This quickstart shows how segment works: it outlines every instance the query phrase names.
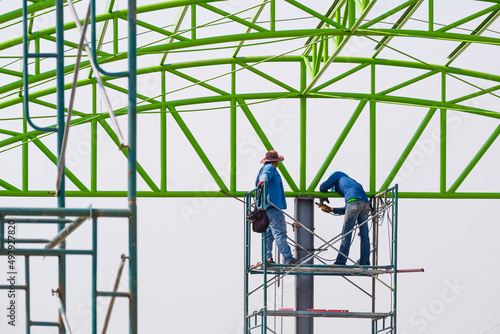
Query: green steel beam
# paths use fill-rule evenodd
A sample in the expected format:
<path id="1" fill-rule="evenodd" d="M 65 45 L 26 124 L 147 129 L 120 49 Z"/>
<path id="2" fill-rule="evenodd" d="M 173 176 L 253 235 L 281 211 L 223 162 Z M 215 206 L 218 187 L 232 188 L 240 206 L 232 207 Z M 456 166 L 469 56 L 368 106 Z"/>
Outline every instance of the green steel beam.
<path id="1" fill-rule="evenodd" d="M 205 166 L 221 190 L 228 192 L 229 190 L 217 172 L 212 164 L 188 127 L 183 120 L 180 115 L 173 106 L 169 105 L 168 108 L 170 111 L 170 113 L 182 131 Z"/>
<path id="2" fill-rule="evenodd" d="M 376 192 L 376 161 L 377 135 L 376 108 L 376 104 L 374 101 L 370 101 L 370 105 L 369 106 L 370 110 L 369 115 L 369 159 L 369 188 L 371 192 Z M 371 67 L 371 85 L 370 83 L 371 94 L 375 94 L 376 87 L 375 86 L 375 80 L 376 76 L 375 69 L 375 65 L 372 64 Z"/>
<path id="3" fill-rule="evenodd" d="M 436 192 L 399 192 L 400 198 L 423 199 L 500 199 L 500 193 L 496 192 L 448 192 L 444 193 Z M 198 197 L 221 198 L 227 198 L 227 196 L 219 191 L 173 191 L 161 192 L 137 191 L 137 197 L 146 198 L 187 198 Z M 127 191 L 108 191 L 86 192 L 68 190 L 65 197 L 97 197 L 101 198 L 108 197 L 112 198 L 117 197 L 127 197 Z M 51 190 L 39 190 L 31 192 L 0 190 L 0 196 L 11 197 L 54 197 L 53 193 L 51 194 Z M 332 197 L 337 197 L 317 191 L 285 191 L 285 197 L 293 198 L 299 195 L 304 196 L 309 195 L 319 197 L 325 197 L 325 195 Z M 236 197 L 243 198 L 246 191 L 227 192 Z M 374 195 L 375 193 L 366 192 L 368 196 Z"/>
<path id="4" fill-rule="evenodd" d="M 299 186 L 301 191 L 306 190 L 306 179 L 307 157 L 307 101 L 306 97 L 301 97 L 300 100 L 300 169 Z M 300 85 L 301 91 L 305 89 L 307 84 L 306 69 L 304 63 L 300 63 Z"/>
<path id="5" fill-rule="evenodd" d="M 448 189 L 447 193 L 455 193 L 458 189 L 458 188 L 463 182 L 487 151 L 491 146 L 500 134 L 500 124 L 493 132 L 469 163 L 458 177 L 451 187 Z"/>
<path id="6" fill-rule="evenodd" d="M 366 29 L 374 25 L 375 24 L 380 22 L 389 17 L 406 8 L 414 4 L 420 0 L 410 0 L 382 14 L 366 23 L 361 25 L 359 28 L 362 29 Z"/>
<path id="7" fill-rule="evenodd" d="M 478 78 L 500 82 L 498 76 L 461 69 L 415 62 L 367 58 L 335 58 L 334 62 L 358 64 L 354 69 L 336 74 L 336 77 L 302 95 L 288 83 L 274 78 L 265 72 L 254 67 L 260 62 L 293 62 L 301 64 L 301 73 L 307 71 L 309 58 L 285 55 L 278 57 L 254 57 L 198 60 L 139 69 L 137 73 L 169 72 L 218 94 L 218 96 L 201 96 L 179 100 L 168 100 L 165 95 L 169 93 L 164 86 L 162 97 L 137 96 L 147 103 L 137 107 L 139 113 L 160 113 L 162 138 L 166 139 L 166 117 L 173 107 L 178 118 L 185 111 L 177 111 L 174 107 L 215 102 L 227 102 L 230 113 L 230 138 L 231 173 L 229 189 L 236 193 L 236 129 L 237 103 L 253 117 L 245 101 L 250 104 L 258 100 L 286 98 L 299 98 L 301 107 L 300 144 L 301 159 L 299 187 L 295 186 L 290 176 L 287 181 L 294 192 L 305 192 L 306 149 L 307 98 L 329 98 L 352 99 L 360 101 L 360 105 L 370 102 L 371 117 L 370 190 L 374 190 L 375 171 L 376 125 L 375 109 L 378 103 L 393 103 L 441 110 L 441 132 L 446 133 L 446 109 L 473 113 L 493 118 L 500 118 L 498 112 L 461 105 L 462 101 L 487 94 L 497 97 L 498 85 L 447 101 L 445 97 L 446 88 L 444 86 L 441 101 L 411 98 L 403 96 L 392 96 L 394 92 L 438 73 Z M 337 28 L 276 31 L 276 20 L 277 10 L 275 1 L 269 1 L 271 14 L 270 31 L 264 28 L 254 20 L 250 21 L 237 16 L 241 13 L 228 13 L 198 1 L 173 1 L 139 7 L 138 12 L 145 12 L 188 5 L 192 10 L 192 39 L 180 38 L 178 42 L 161 45 L 151 45 L 138 50 L 138 55 L 159 54 L 179 49 L 220 43 L 289 37 L 315 38 L 312 73 L 318 71 L 328 52 L 325 41 L 334 41 L 333 37 L 339 37 L 338 45 L 352 36 L 383 36 L 386 40 L 395 37 L 414 37 L 473 43 L 500 44 L 498 40 L 490 37 L 450 33 L 448 31 L 483 15 L 494 15 L 497 4 L 433 32 L 434 2 L 429 0 L 429 31 L 395 29 L 374 29 L 349 31 L 342 26 L 354 27 L 358 14 L 355 5 L 361 13 L 370 3 L 364 0 L 335 1 L 333 6 L 337 6 L 335 10 L 322 15 L 294 0 L 285 0 L 289 3 L 319 20 L 321 27 L 332 26 Z M 426 70 L 427 72 L 378 93 L 374 89 L 372 74 L 372 91 L 368 94 L 327 91 L 330 85 L 357 72 L 370 64 L 373 72 L 376 66 L 391 66 Z M 221 36 L 209 36 L 196 40 L 196 7 L 203 7 L 256 32 L 251 33 Z M 246 69 L 287 90 L 287 94 L 275 92 L 240 94 L 236 93 L 236 71 L 236 65 L 248 65 Z M 181 69 L 211 66 L 228 63 L 233 69 L 226 74 L 231 77 L 231 91 L 210 85 L 208 80 L 200 81 L 193 77 L 182 73 Z M 23 133 L 2 131 L 11 137 L 0 141 L 0 148 L 21 142 L 23 149 L 23 181 L 22 192 L 28 192 L 28 143 L 39 135 L 29 131 L 23 123 Z M 149 178 L 151 190 L 160 194 L 169 193 L 166 188 L 166 146 L 162 139 L 161 169 L 163 174 L 158 188 L 143 170 L 143 177 Z M 92 114 L 80 114 L 81 118 L 73 125 L 91 122 L 93 131 L 96 137 L 98 123 L 103 122 L 108 116 L 97 114 L 94 92 Z M 406 14 L 419 0 L 411 0 L 361 26 L 369 27 L 406 8 Z M 441 143 L 440 192 L 446 191 L 446 141 Z M 55 71 L 40 73 L 38 69 L 29 79 L 30 87 L 40 84 L 55 77 Z M 53 108 L 52 104 L 36 99 L 56 93 L 53 88 L 33 90 L 31 101 Z M 105 13 L 96 20 L 103 23 L 112 20 L 116 25 L 117 19 L 125 19 L 128 14 L 126 10 L 111 12 Z M 99 64 L 111 63 L 125 59 L 129 56 L 127 52 L 119 53 L 115 46 L 113 55 L 102 55 Z M 91 159 L 91 193 L 103 193 L 97 190 L 97 156 L 94 151 L 95 157 Z M 40 38 L 53 40 L 54 30 L 46 29 L 39 32 L 32 32 L 29 37 L 39 44 Z M 0 87 L 0 93 L 9 93 L 21 87 L 23 83 L 19 80 Z M 20 104 L 20 99 L 6 97 L 0 100 L 0 108 Z M 105 77 L 106 85 L 124 93 L 128 91 L 113 82 L 113 78 Z M 142 20 L 144 28 L 161 33 L 157 27 Z M 454 185 L 462 182 L 470 171 L 465 170 Z M 95 80 L 80 81 L 79 86 L 95 84 Z M 15 79 L 15 72 L 7 68 L 0 73 L 9 74 Z M 63 72 L 70 74 L 75 69 L 67 65 Z M 124 108 L 117 111 L 117 115 L 125 115 L 128 111 Z M 118 33 L 114 30 L 113 43 L 118 43 Z M 66 23 L 64 29 L 73 29 L 72 23 Z M 263 141 L 266 147 L 272 147 L 265 137 Z M 165 30 L 162 34 L 168 37 L 173 36 Z M 0 48 L 11 46 L 0 42 Z M 265 0 L 259 6 L 259 11 L 266 4 Z M 11 16 L 1 15 L 0 22 L 6 18 Z M 66 41 L 73 48 L 76 44 Z M 408 19 L 412 13 L 408 13 L 404 19 Z M 280 166 L 285 178 L 284 166 Z M 200 147 L 198 154 L 204 154 Z M 456 191 L 457 186 L 448 191 Z M 254 128 L 260 125 L 255 121 Z M 48 3 L 40 1 L 36 4 Z M 485 28 L 484 24 L 477 28 Z M 218 175 L 214 168 L 212 172 Z"/>
<path id="8" fill-rule="evenodd" d="M 170 39 L 170 43 L 171 43 L 175 40 L 174 36 L 179 36 L 179 30 L 182 23 L 186 15 L 187 11 L 190 8 L 187 5 L 179 9 L 179 12 L 173 24 L 175 28 L 171 38 Z M 163 65 L 165 61 L 168 54 L 168 51 L 164 53 L 160 62 L 161 65 Z M 184 40 L 188 40 L 187 38 Z"/>
<path id="9" fill-rule="evenodd" d="M 319 19 L 323 22 L 332 26 L 338 29 L 346 29 L 347 27 L 341 25 L 336 22 L 328 17 L 321 14 L 302 4 L 297 1 L 293 0 L 284 0 L 294 6 L 311 15 Z"/>
<path id="10" fill-rule="evenodd" d="M 237 104 L 236 99 L 232 98 L 230 102 L 231 109 L 230 110 L 230 169 L 230 191 L 235 192 L 237 189 L 237 133 Z M 231 95 L 236 95 L 236 64 L 232 63 L 231 66 Z"/>
<path id="11" fill-rule="evenodd" d="M 0 187 L 2 187 L 7 190 L 14 191 L 20 191 L 22 190 L 18 188 L 5 181 L 1 179 L 0 180 Z"/>
<path id="12" fill-rule="evenodd" d="M 189 81 L 200 86 L 201 87 L 208 89 L 218 94 L 223 95 L 229 95 L 229 93 L 216 87 L 201 81 L 191 76 L 174 69 L 170 68 L 167 68 L 166 71 L 179 77 Z"/>
<path id="13" fill-rule="evenodd" d="M 429 70 L 434 70 L 447 73 L 466 76 L 495 81 L 500 81 L 500 75 L 469 70 L 432 64 L 426 64 L 417 62 L 383 59 L 344 57 L 337 57 L 334 62 L 360 64 L 364 66 L 371 64 Z M 229 64 L 242 61 L 237 58 L 225 58 L 223 59 L 200 61 L 196 61 L 177 64 L 170 64 L 162 66 L 156 66 L 145 68 L 138 70 L 138 74 L 142 74 L 155 72 L 172 69 L 192 68 L 196 67 Z M 303 57 L 297 56 L 287 56 L 276 59 L 267 59 L 270 57 L 246 57 L 244 62 L 248 63 L 266 61 L 273 62 L 292 62 L 301 61 Z M 55 71 L 48 71 L 30 78 L 30 84 L 38 83 L 55 77 Z M 0 94 L 22 88 L 23 82 L 20 80 L 0 87 Z M 30 96 L 34 97 L 38 97 L 54 93 L 56 88 L 52 87 L 31 93 Z M 22 98 L 14 98 L 14 99 L 0 103 L 0 108 L 4 108 L 21 102 Z M 96 80 L 93 78 L 87 79 L 79 80 L 78 87 L 88 85 Z M 74 65 L 68 65 L 65 69 L 66 74 L 72 73 L 74 69 Z M 89 62 L 87 61 L 81 63 L 82 68 L 90 66 Z M 103 76 L 103 81 L 113 80 L 113 78 Z M 71 82 L 65 85 L 66 90 L 71 88 Z M 314 91 L 318 90 L 317 86 Z"/>
<path id="14" fill-rule="evenodd" d="M 250 22 L 235 15 L 233 15 L 218 8 L 208 4 L 209 3 L 200 2 L 198 5 L 217 14 L 241 24 L 257 31 L 262 32 L 267 32 L 268 30 L 256 24 Z"/>
<path id="15" fill-rule="evenodd" d="M 138 20 L 137 25 L 150 30 L 151 30 L 169 37 L 171 37 L 180 41 L 188 41 L 191 39 L 182 36 L 176 33 L 168 31 L 164 29 L 140 20 Z"/>
<path id="16" fill-rule="evenodd" d="M 240 62 L 237 64 L 241 66 L 246 70 L 248 70 L 273 83 L 291 92 L 298 93 L 298 90 L 292 87 L 281 81 L 276 79 L 272 76 L 265 73 L 257 69 L 253 66 L 249 66 L 245 63 Z"/>
<path id="17" fill-rule="evenodd" d="M 163 192 L 167 191 L 167 111 L 165 101 L 166 103 L 166 72 L 162 70 L 161 75 L 161 101 L 163 105 L 160 110 L 161 110 L 160 127 L 160 163 L 161 177 L 160 175 L 161 191 Z"/>
<path id="18" fill-rule="evenodd" d="M 483 33 L 495 20 L 497 20 L 500 15 L 500 9 L 497 9 L 488 16 L 471 34 L 472 35 L 479 35 Z M 451 60 L 446 64 L 447 66 L 451 64 L 460 54 L 464 52 L 467 47 L 471 45 L 471 42 L 463 42 L 447 57 Z"/>
<path id="19" fill-rule="evenodd" d="M 274 149 L 272 145 L 262 129 L 252 113 L 245 102 L 243 98 L 237 98 L 238 105 L 242 110 L 262 142 L 267 151 Z M 283 163 L 279 163 L 278 167 L 287 183 L 293 191 L 298 192 L 299 190 Z"/>
<path id="20" fill-rule="evenodd" d="M 113 141 L 124 155 L 127 159 L 129 157 L 127 148 L 120 148 L 120 143 L 118 138 L 116 134 L 112 128 L 103 118 L 97 120 L 98 122 L 108 135 Z M 143 167 L 137 162 L 137 172 L 150 188 L 154 192 L 159 192 L 160 190 L 158 187 L 147 173 Z"/>
<path id="21" fill-rule="evenodd" d="M 442 193 L 446 192 L 447 162 L 447 109 L 441 109 L 440 112 L 440 192 Z M 442 72 L 441 81 L 442 86 L 441 91 L 442 101 L 445 102 L 446 100 L 446 74 Z"/>
<path id="22" fill-rule="evenodd" d="M 402 166 L 413 149 L 415 145 L 428 125 L 430 121 L 436 112 L 435 108 L 429 110 L 410 140 L 398 159 L 393 168 L 380 188 L 378 192 L 388 189 L 391 185 L 394 179 Z"/>
<path id="23" fill-rule="evenodd" d="M 369 65 L 370 64 L 362 64 L 357 66 L 352 69 L 345 72 L 339 75 L 312 89 L 311 88 L 311 92 L 317 92 L 333 84 L 334 83 L 339 81 L 355 73 L 356 73 Z"/>
<path id="24" fill-rule="evenodd" d="M 325 59 L 322 68 L 317 71 L 314 75 L 307 87 L 303 90 L 303 94 L 307 94 L 313 87 L 321 77 L 326 71 L 331 64 L 340 53 L 347 44 L 352 34 L 356 33 L 359 26 L 376 2 L 378 0 L 371 0 L 364 10 L 360 14 L 358 18 L 355 17 L 356 12 L 355 11 L 354 4 L 352 1 L 348 0 L 346 7 L 349 11 L 348 18 L 349 16 L 349 33 L 338 45 L 328 59 Z"/>
<path id="25" fill-rule="evenodd" d="M 436 30 L 438 32 L 446 32 L 452 29 L 469 22 L 478 18 L 484 15 L 497 10 L 500 9 L 500 4 L 497 4 L 492 6 L 473 14 L 468 16 L 453 23 L 447 25 Z"/>
<path id="26" fill-rule="evenodd" d="M 336 141 L 317 173 L 310 185 L 307 189 L 307 191 L 312 191 L 316 188 L 327 169 L 330 165 L 333 159 L 342 145 L 353 126 L 367 103 L 367 101 L 361 101 L 339 136 Z"/>
<path id="27" fill-rule="evenodd" d="M 57 167 L 57 156 L 48 148 L 36 137 L 32 137 L 32 141 L 40 150 L 42 152 L 46 155 L 48 159 L 54 163 Z M 89 190 L 71 171 L 67 168 L 65 168 L 65 172 L 69 180 L 71 180 L 75 186 L 83 192 L 89 192 Z M 55 190 L 54 193 L 52 194 L 55 194 Z"/>
<path id="28" fill-rule="evenodd" d="M 420 6 L 422 4 L 423 0 L 419 0 L 412 4 L 411 4 L 398 20 L 392 27 L 393 30 L 401 29 L 407 22 L 417 10 Z M 373 55 L 374 58 L 378 56 L 386 45 L 392 40 L 393 36 L 384 36 L 380 41 L 375 48 L 376 52 L 374 56 Z"/>

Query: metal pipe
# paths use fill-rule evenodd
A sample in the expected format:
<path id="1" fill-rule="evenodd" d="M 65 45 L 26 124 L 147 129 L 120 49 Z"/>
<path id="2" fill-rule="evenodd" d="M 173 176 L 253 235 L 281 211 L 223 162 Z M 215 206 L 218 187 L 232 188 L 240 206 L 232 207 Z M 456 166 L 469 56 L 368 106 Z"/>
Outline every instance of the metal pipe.
<path id="1" fill-rule="evenodd" d="M 39 216 L 61 216 L 65 217 L 69 216 L 86 217 L 129 217 L 131 212 L 127 209 L 99 209 L 65 208 L 0 208 L 0 213 L 5 216 L 6 215 Z"/>
<path id="2" fill-rule="evenodd" d="M 92 294 L 91 298 L 92 310 L 92 333 L 95 334 L 97 333 L 97 252 L 98 248 L 97 237 L 97 218 L 94 217 L 92 220 L 92 271 L 91 294 Z"/>
<path id="3" fill-rule="evenodd" d="M 27 7 L 27 0 L 22 0 L 23 34 L 22 41 L 23 39 L 23 88 L 24 86 L 23 96 L 24 112 L 25 118 L 29 125 L 34 129 L 38 131 L 48 132 L 57 131 L 57 127 L 40 127 L 34 124 L 30 118 L 29 107 L 29 93 L 28 59 L 29 55 L 28 48 L 28 37 L 27 16 L 28 12 Z"/>
<path id="4" fill-rule="evenodd" d="M 121 147 L 126 147 L 126 145 L 117 122 L 111 103 L 103 84 L 100 72 L 106 75 L 110 75 L 110 73 L 103 73 L 101 69 L 97 67 L 98 65 L 95 53 L 95 48 L 91 50 L 88 46 L 88 42 L 84 36 L 84 43 L 86 52 L 89 58 L 89 61 L 93 70 L 95 74 L 96 79 L 101 89 L 110 118 L 114 128 L 119 140 Z M 74 18 L 77 29 L 80 35 L 83 35 L 83 30 L 79 20 L 75 9 L 72 0 L 67 0 L 71 12 Z M 96 45 L 95 44 L 95 0 L 91 0 L 92 32 L 92 46 Z"/>
<path id="5" fill-rule="evenodd" d="M 115 300 L 117 295 L 116 294 L 118 289 L 122 274 L 125 262 L 128 257 L 126 257 L 124 253 L 121 256 L 121 261 L 115 282 L 114 289 L 113 287 L 113 292 L 109 306 L 106 316 L 102 334 L 106 334 L 110 319 Z M 102 295 L 104 294 L 98 292 L 98 295 Z M 125 296 L 129 296 L 128 292 Z"/>
<path id="6" fill-rule="evenodd" d="M 59 327 L 59 323 L 57 322 L 49 322 L 35 321 L 31 321 L 30 324 L 30 326 L 34 326 L 51 327 Z"/>
<path id="7" fill-rule="evenodd" d="M 64 130 L 58 162 L 58 175 L 56 183 L 56 196 L 58 195 L 62 180 L 64 176 L 65 162 L 65 156 L 67 144 L 70 128 L 74 102 L 78 80 L 78 76 L 79 72 L 83 45 L 85 38 L 85 34 L 87 30 L 88 25 L 90 16 L 90 6 L 89 6 L 85 20 L 78 47 L 77 55 L 70 99 L 67 116 L 67 120 L 65 125 Z"/>
<path id="8" fill-rule="evenodd" d="M 53 249 L 49 250 L 41 249 L 24 249 L 18 248 L 20 249 L 16 249 L 16 255 L 42 256 L 46 257 L 47 256 L 73 255 L 92 255 L 92 251 L 88 250 L 65 249 Z M 0 251 L 0 255 L 7 255 L 7 253 L 4 249 L 4 251 Z"/>
<path id="9" fill-rule="evenodd" d="M 68 236 L 75 230 L 85 221 L 89 218 L 87 217 L 80 217 L 72 223 L 68 225 L 66 225 L 45 247 L 45 249 L 52 249 L 65 240 L 67 236 Z"/>
<path id="10" fill-rule="evenodd" d="M 447 161 L 447 109 L 441 109 L 440 112 L 440 193 L 446 193 Z M 446 102 L 446 73 L 442 73 L 441 88 L 441 98 L 442 102 Z"/>
<path id="11" fill-rule="evenodd" d="M 25 218 L 19 219 L 11 217 L 7 217 L 4 219 L 8 221 L 10 220 L 14 220 L 16 224 L 20 223 L 27 224 L 35 223 L 44 224 L 57 224 L 63 223 L 65 224 L 74 222 L 72 221 L 74 220 L 66 219 L 60 219 L 56 218 L 52 219 L 34 218 L 30 219 L 29 218 Z"/>
<path id="12" fill-rule="evenodd" d="M 379 231 L 378 226 L 379 228 L 378 222 L 379 214 L 375 214 L 372 220 L 372 227 L 373 235 L 372 240 L 373 244 L 372 263 L 373 266 L 378 266 L 378 243 Z M 376 311 L 376 280 L 372 276 L 372 312 L 375 313 Z M 378 212 L 379 205 L 381 201 L 379 197 L 374 197 L 372 205 Z"/>
<path id="13" fill-rule="evenodd" d="M 129 221 L 129 283 L 130 295 L 129 304 L 130 334 L 137 334 L 138 326 L 138 313 L 137 308 L 138 304 L 137 269 L 137 174 L 137 75 L 137 29 L 136 25 L 137 13 L 137 7 L 136 0 L 128 0 L 128 49 L 129 53 L 128 70 L 128 86 L 129 90 L 128 101 L 128 134 L 129 138 L 128 155 L 128 199 L 130 216 Z M 91 0 L 93 4 L 96 0 Z"/>
<path id="14" fill-rule="evenodd" d="M 26 303 L 25 301 L 26 319 L 25 317 L 26 325 L 26 334 L 30 334 L 31 332 L 31 313 L 30 308 L 31 310 L 30 285 L 30 259 L 28 255 L 26 255 L 25 258 L 25 283 L 26 287 L 25 298 Z"/>
<path id="15" fill-rule="evenodd" d="M 119 292 L 101 291 L 97 291 L 97 296 L 102 297 L 121 297 L 130 298 L 130 293 L 128 292 Z"/>
<path id="16" fill-rule="evenodd" d="M 5 229 L 4 222 L 5 224 L 5 219 L 4 215 L 0 214 L 0 240 L 4 240 L 5 238 Z M 0 242 L 0 252 L 4 251 L 5 249 L 5 244 L 4 242 Z"/>
<path id="17" fill-rule="evenodd" d="M 56 299 L 59 310 L 59 313 L 63 323 L 64 327 L 68 334 L 71 334 L 71 330 L 67 319 L 63 301 L 62 300 L 61 298 L 59 289 L 55 289 L 57 290 L 52 290 L 52 294 L 56 296 Z"/>

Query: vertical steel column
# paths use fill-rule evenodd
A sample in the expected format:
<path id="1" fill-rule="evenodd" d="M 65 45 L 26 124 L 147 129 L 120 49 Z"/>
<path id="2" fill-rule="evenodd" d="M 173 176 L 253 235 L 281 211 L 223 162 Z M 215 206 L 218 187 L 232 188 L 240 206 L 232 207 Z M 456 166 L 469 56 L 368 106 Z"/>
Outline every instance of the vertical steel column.
<path id="1" fill-rule="evenodd" d="M 137 125 L 136 121 L 137 117 L 137 93 L 136 89 L 137 79 L 137 34 L 136 19 L 137 13 L 136 0 L 128 0 L 128 34 L 129 38 L 128 81 L 128 137 L 129 146 L 128 149 L 128 198 L 130 214 L 129 223 L 129 280 L 130 298 L 129 302 L 130 316 L 130 334 L 136 334 L 138 329 L 137 308 L 137 299 L 138 295 L 137 286 L 137 205 L 136 200 L 137 192 L 136 188 L 137 180 L 137 148 L 136 144 L 137 130 Z"/>
<path id="2" fill-rule="evenodd" d="M 65 176 L 64 163 L 61 159 L 61 154 L 65 125 L 65 113 L 64 64 L 64 10 L 63 6 L 64 0 L 56 0 L 56 56 L 56 72 L 57 112 L 57 159 L 58 169 L 62 163 L 62 176 L 60 186 L 57 190 L 57 194 L 58 208 L 65 208 Z M 62 309 L 66 309 L 66 254 L 61 254 L 58 258 L 59 284 L 59 296 Z M 62 334 L 66 333 L 66 328 L 62 324 L 64 319 L 61 313 L 59 313 L 59 333 Z M 65 224 L 58 224 L 58 231 L 61 231 L 65 226 Z M 60 249 L 65 249 L 66 241 L 60 243 Z"/>
<path id="3" fill-rule="evenodd" d="M 393 208 L 393 233 L 392 237 L 393 245 L 393 260 L 394 274 L 393 306 L 393 334 L 397 334 L 397 274 L 398 267 L 397 264 L 397 254 L 398 232 L 398 185 L 396 184 L 394 190 L 392 194 L 395 204 Z"/>
<path id="4" fill-rule="evenodd" d="M 369 131 L 370 141 L 369 153 L 370 155 L 370 166 L 369 170 L 370 176 L 370 192 L 376 192 L 376 101 L 370 101 L 370 127 Z M 375 94 L 375 66 L 373 63 L 371 66 L 371 94 Z"/>
<path id="5" fill-rule="evenodd" d="M 237 110 L 236 99 L 232 98 L 230 102 L 230 166 L 230 185 L 229 189 L 234 192 L 236 191 L 237 173 Z M 231 94 L 236 97 L 236 64 L 233 62 L 231 65 Z"/>
<path id="6" fill-rule="evenodd" d="M 296 311 L 302 311 L 314 307 L 314 275 L 297 275 L 296 282 Z M 299 221 L 304 226 L 313 231 L 314 231 L 314 196 L 297 196 L 295 199 L 295 219 Z M 305 249 L 296 248 L 296 256 L 299 261 L 311 251 L 314 249 L 314 240 L 313 235 L 306 230 L 299 227 L 295 232 L 295 241 Z M 314 323 L 312 317 L 296 317 L 296 334 L 313 334 L 314 330 Z M 313 263 L 313 258 L 306 263 Z"/>
<path id="7" fill-rule="evenodd" d="M 93 217 L 92 220 L 92 298 L 92 334 L 97 334 L 97 245 L 98 247 L 97 240 L 97 217 Z"/>
<path id="8" fill-rule="evenodd" d="M 446 193 L 446 181 L 447 159 L 447 109 L 440 109 L 440 193 Z M 446 73 L 442 72 L 441 102 L 446 102 Z"/>
<path id="9" fill-rule="evenodd" d="M 372 240 L 373 244 L 372 266 L 378 266 L 378 238 L 379 234 L 378 223 L 378 215 L 375 215 L 372 220 L 373 232 Z M 372 313 L 376 313 L 376 277 L 372 277 Z M 375 197 L 372 201 L 372 206 L 377 213 L 381 201 L 380 201 L 379 197 Z M 376 332 L 376 327 L 377 319 L 372 319 L 372 333 L 375 334 Z"/>
<path id="10" fill-rule="evenodd" d="M 244 329 L 245 329 L 244 333 L 247 334 L 249 330 L 249 321 L 248 317 L 249 305 L 248 299 L 249 285 L 249 279 L 250 257 L 251 250 L 250 247 L 250 225 L 247 219 L 247 214 L 250 210 L 251 195 L 247 194 L 245 196 L 244 223 L 244 278 Z"/>
<path id="11" fill-rule="evenodd" d="M 30 260 L 29 255 L 25 255 L 25 280 L 26 292 L 25 296 L 26 304 L 25 308 L 26 312 L 26 321 L 25 319 L 26 327 L 26 334 L 31 334 L 31 311 L 30 313 L 31 306 L 30 299 L 31 301 L 30 294 Z"/>

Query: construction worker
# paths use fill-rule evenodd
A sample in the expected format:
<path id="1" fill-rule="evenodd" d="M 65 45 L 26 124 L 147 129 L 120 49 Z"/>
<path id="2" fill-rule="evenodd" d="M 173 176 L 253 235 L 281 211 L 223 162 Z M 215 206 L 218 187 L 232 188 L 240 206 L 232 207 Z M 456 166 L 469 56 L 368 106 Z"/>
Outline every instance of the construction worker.
<path id="1" fill-rule="evenodd" d="M 345 215 L 344 223 L 342 233 L 343 237 L 337 258 L 334 264 L 339 265 L 345 265 L 348 257 L 354 227 L 357 223 L 360 231 L 359 234 L 361 239 L 360 248 L 360 253 L 359 265 L 370 265 L 369 257 L 370 253 L 370 247 L 368 223 L 364 223 L 368 218 L 370 211 L 370 207 L 367 196 L 363 188 L 360 184 L 343 172 L 337 171 L 330 175 L 328 179 L 320 185 L 320 192 L 326 192 L 330 191 L 339 193 L 345 200 L 345 207 L 339 208 L 331 208 L 323 205 L 322 210 L 326 212 L 333 212 L 334 214 Z"/>
<path id="2" fill-rule="evenodd" d="M 258 173 L 255 184 L 259 187 L 263 182 L 267 181 L 267 202 L 273 204 L 268 204 L 266 210 L 270 223 L 266 231 L 267 237 L 267 263 L 275 263 L 272 256 L 272 250 L 273 242 L 275 239 L 278 250 L 283 256 L 283 264 L 290 264 L 297 263 L 291 252 L 291 249 L 287 242 L 287 235 L 285 219 L 283 212 L 281 211 L 287 208 L 283 185 L 281 177 L 277 169 L 278 162 L 283 161 L 284 157 L 279 155 L 276 151 L 272 150 L 266 153 L 265 158 L 260 161 L 264 164 Z"/>

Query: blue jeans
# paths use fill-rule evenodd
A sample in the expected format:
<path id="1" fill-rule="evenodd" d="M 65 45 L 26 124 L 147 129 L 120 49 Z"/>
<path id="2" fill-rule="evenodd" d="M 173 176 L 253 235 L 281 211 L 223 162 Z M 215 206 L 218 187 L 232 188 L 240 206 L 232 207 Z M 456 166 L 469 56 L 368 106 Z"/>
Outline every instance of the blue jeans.
<path id="1" fill-rule="evenodd" d="M 345 218 L 342 233 L 344 237 L 341 242 L 340 251 L 336 259 L 335 264 L 341 265 L 345 265 L 347 260 L 346 255 L 348 257 L 352 238 L 352 231 L 354 228 L 356 223 L 361 224 L 367 220 L 370 211 L 370 207 L 368 203 L 361 200 L 357 200 L 346 205 Z M 359 227 L 359 234 L 361 239 L 360 248 L 360 256 L 359 265 L 369 265 L 370 263 L 369 257 L 370 253 L 370 246 L 368 222 Z"/>
<path id="2" fill-rule="evenodd" d="M 283 213 L 274 207 L 270 207 L 266 209 L 269 220 L 270 220 L 270 224 L 266 231 L 267 237 L 267 259 L 272 258 L 272 249 L 274 239 L 277 245 L 278 250 L 283 256 L 283 263 L 287 264 L 292 260 L 293 256 L 291 252 L 291 249 L 287 242 L 287 233 L 286 228 L 285 217 Z"/>

